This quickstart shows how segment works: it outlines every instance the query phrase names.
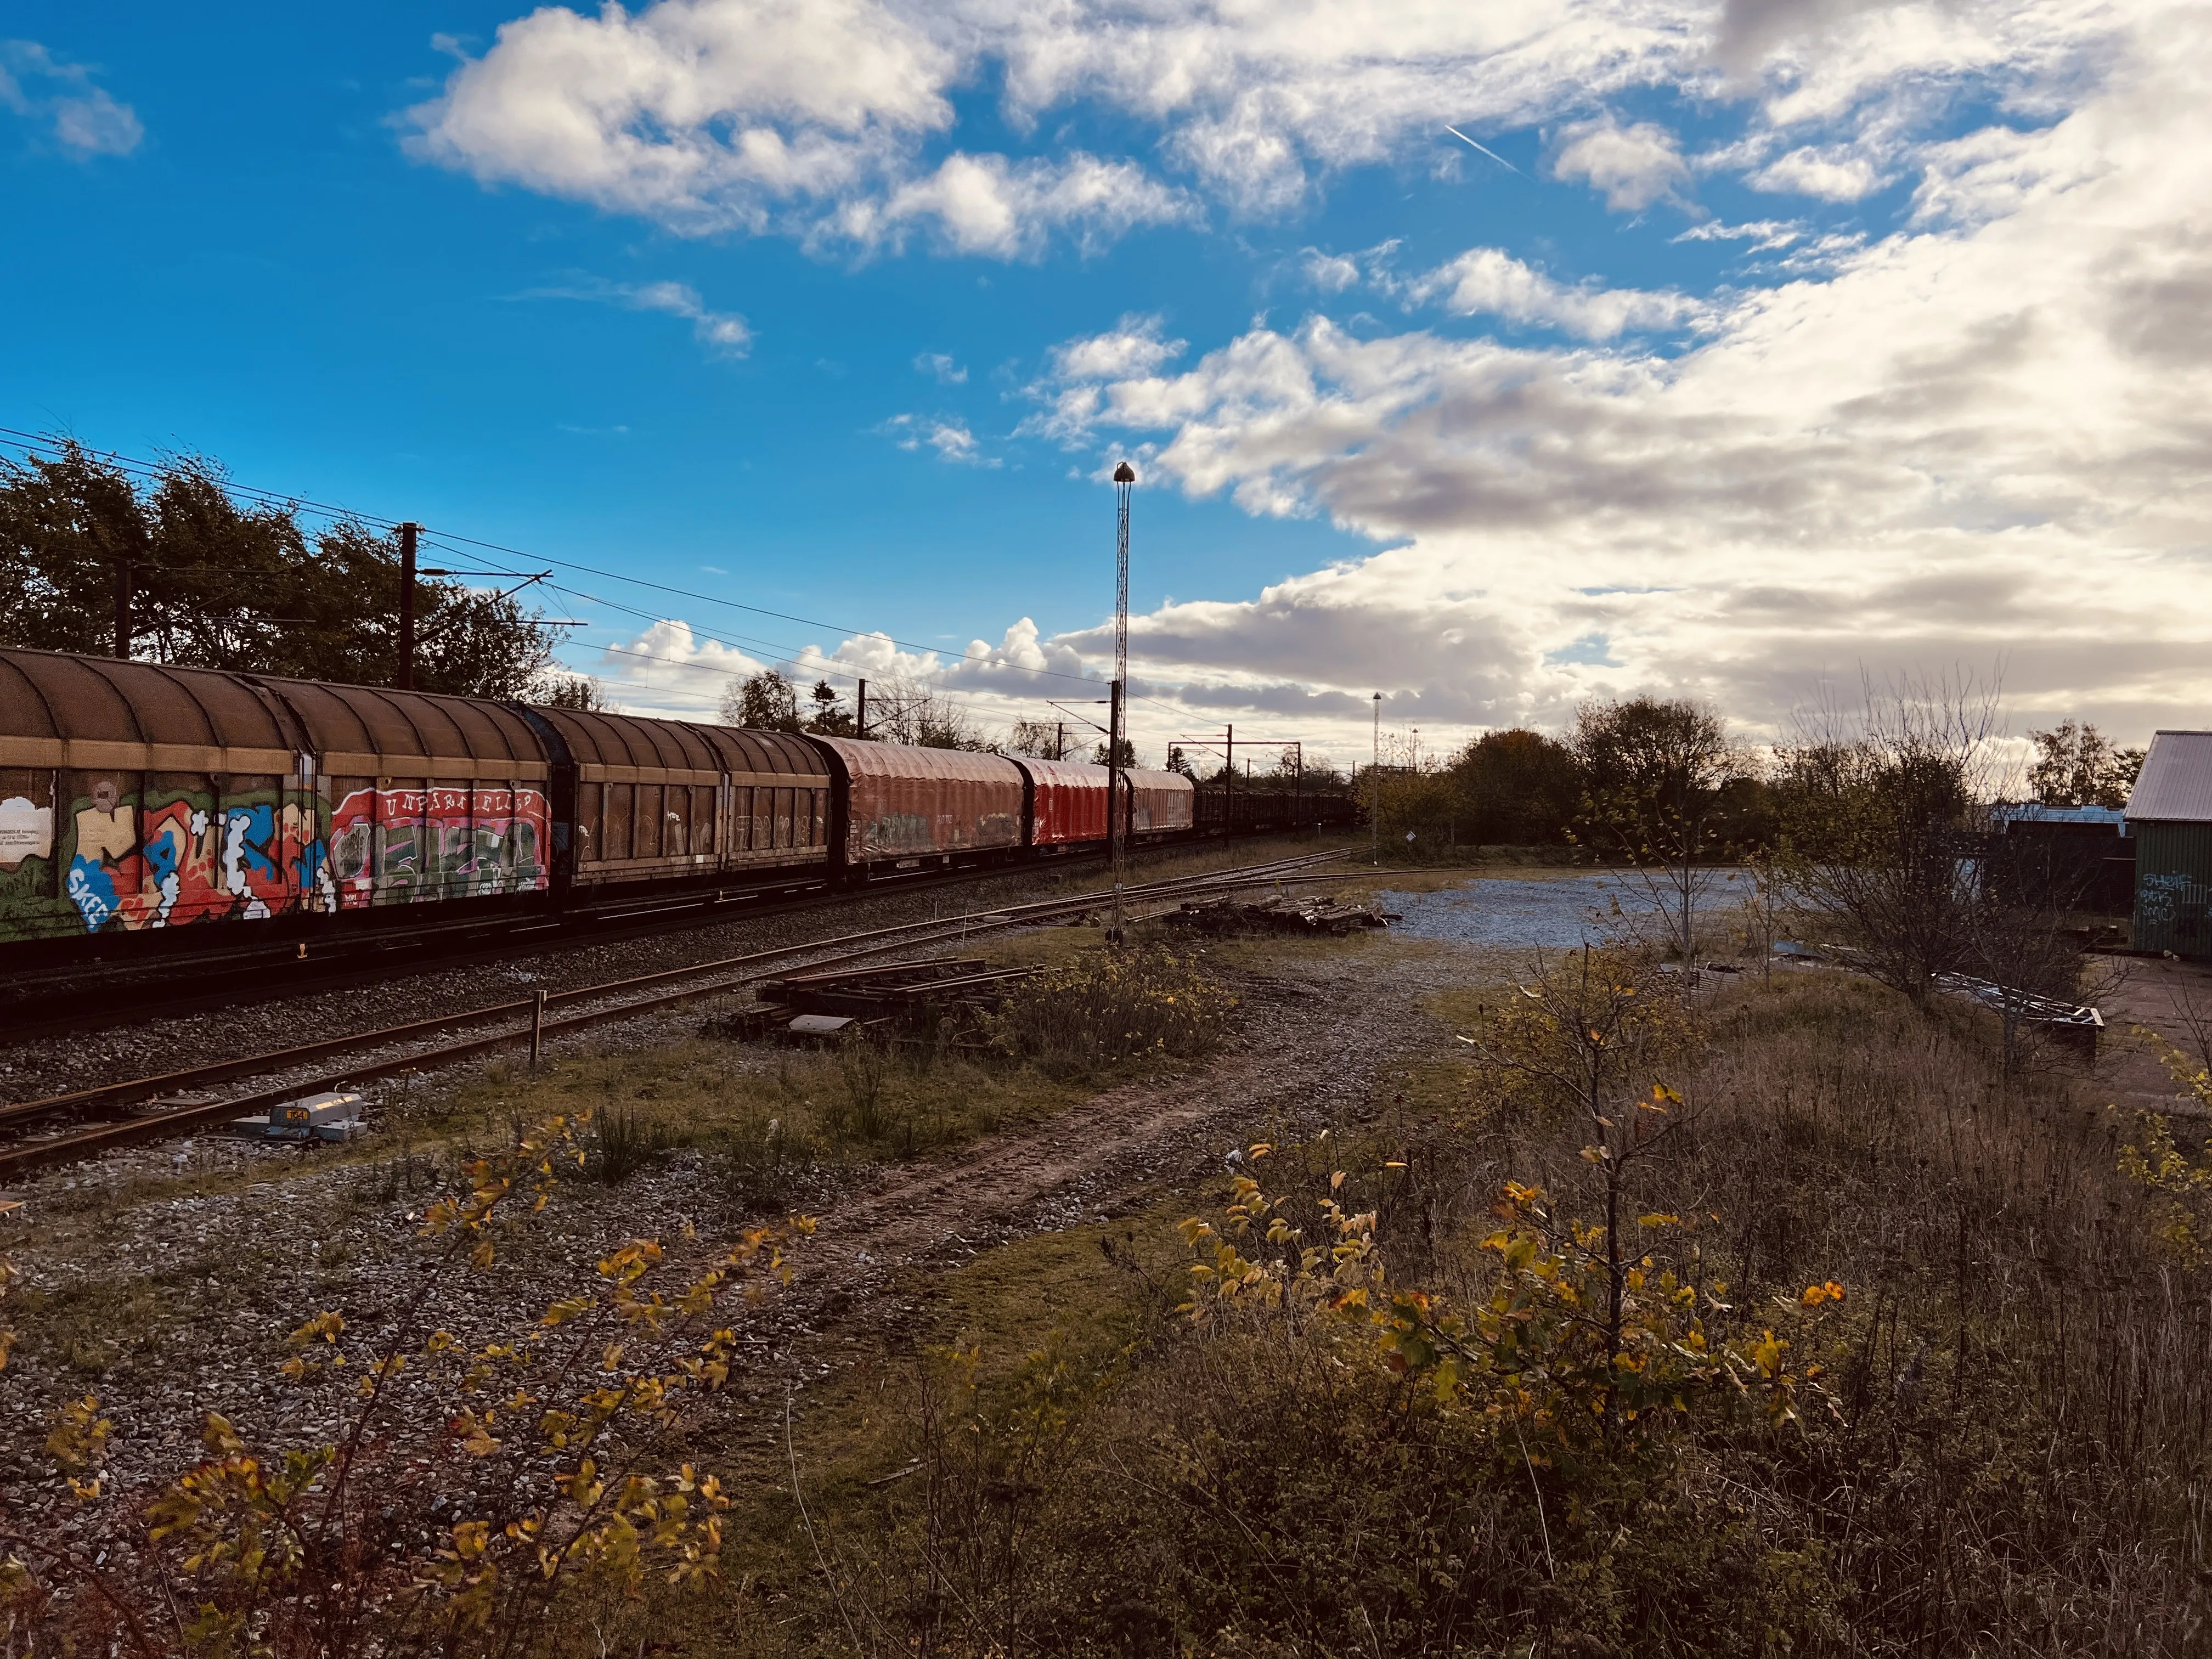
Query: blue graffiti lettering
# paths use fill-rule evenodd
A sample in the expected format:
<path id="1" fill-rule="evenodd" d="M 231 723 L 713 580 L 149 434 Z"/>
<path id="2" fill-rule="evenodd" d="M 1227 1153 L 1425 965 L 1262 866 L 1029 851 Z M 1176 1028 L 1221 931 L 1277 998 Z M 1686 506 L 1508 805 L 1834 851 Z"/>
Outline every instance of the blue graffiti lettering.
<path id="1" fill-rule="evenodd" d="M 118 897 L 112 875 L 100 862 L 78 855 L 74 859 L 68 878 L 69 896 L 80 910 L 88 932 L 97 932 L 118 910 Z"/>

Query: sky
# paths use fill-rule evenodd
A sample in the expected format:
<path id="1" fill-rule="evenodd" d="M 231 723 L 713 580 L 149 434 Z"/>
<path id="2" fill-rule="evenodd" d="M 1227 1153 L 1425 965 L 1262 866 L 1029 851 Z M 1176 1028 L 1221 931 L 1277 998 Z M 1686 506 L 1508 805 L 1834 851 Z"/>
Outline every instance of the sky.
<path id="1" fill-rule="evenodd" d="M 647 0 L 629 9 L 404 0 L 368 10 L 245 5 L 210 12 L 125 3 L 0 12 L 0 426 L 133 456 L 205 453 L 244 485 L 427 526 L 450 568 L 555 573 L 528 596 L 560 622 L 561 657 L 629 709 L 707 717 L 726 684 L 769 662 L 807 678 L 929 681 L 981 723 L 1095 719 L 1111 660 L 1115 464 L 1133 464 L 1131 726 L 1145 757 L 1218 732 L 1353 761 L 1383 728 L 1435 755 L 1497 726 L 1564 727 L 1582 699 L 1648 692 L 1707 699 L 1755 738 L 1909 677 L 1998 682 L 2014 733 L 2081 715 L 2124 740 L 2211 722 L 2212 10 L 2146 0 Z"/>

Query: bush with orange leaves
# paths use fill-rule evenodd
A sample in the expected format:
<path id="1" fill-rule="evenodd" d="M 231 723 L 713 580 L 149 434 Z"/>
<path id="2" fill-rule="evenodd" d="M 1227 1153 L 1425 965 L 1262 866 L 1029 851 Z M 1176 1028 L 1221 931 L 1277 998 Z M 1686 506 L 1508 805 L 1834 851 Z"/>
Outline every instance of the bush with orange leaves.
<path id="1" fill-rule="evenodd" d="M 680 1589 L 714 1577 L 729 1501 L 714 1475 L 662 1462 L 688 1408 L 723 1386 L 733 1367 L 731 1303 L 790 1279 L 787 1249 L 812 1227 L 805 1218 L 751 1230 L 666 1287 L 669 1258 L 659 1241 L 632 1239 L 598 1263 L 596 1284 L 554 1303 L 520 1335 L 473 1349 L 428 1322 L 428 1299 L 451 1273 L 493 1265 L 495 1227 L 514 1210 L 541 1211 L 562 1170 L 582 1167 L 587 1115 L 551 1118 L 520 1135 L 511 1152 L 471 1164 L 466 1188 L 429 1209 L 421 1233 L 434 1247 L 420 1288 L 385 1341 L 356 1351 L 339 1314 L 321 1312 L 295 1330 L 282 1372 L 298 1384 L 355 1376 L 355 1401 L 337 1438 L 310 1445 L 257 1449 L 219 1413 L 204 1417 L 202 1456 L 110 1534 L 119 1560 L 103 1568 L 14 1529 L 0 1586 L 29 1650 L 260 1656 L 538 1650 L 565 1594 L 581 1586 L 635 1598 L 650 1581 Z M 91 1395 L 63 1411 L 46 1444 L 80 1504 L 112 1501 L 99 1475 L 111 1426 Z M 426 1371 L 437 1425 L 422 1430 L 397 1397 Z"/>
<path id="2" fill-rule="evenodd" d="M 1481 1243 L 1492 1270 L 1488 1295 L 1468 1304 L 1393 1282 L 1375 1239 L 1375 1212 L 1347 1213 L 1333 1196 L 1346 1177 L 1338 1171 L 1319 1206 L 1325 1236 L 1311 1240 L 1290 1222 L 1288 1198 L 1269 1195 L 1252 1176 L 1238 1175 L 1221 1225 L 1193 1217 L 1182 1228 L 1198 1256 L 1184 1312 L 1201 1325 L 1247 1310 L 1358 1348 L 1448 1411 L 1471 1413 L 1491 1423 L 1529 1462 L 1571 1472 L 1588 1459 L 1650 1449 L 1692 1419 L 1741 1420 L 1747 1413 L 1776 1430 L 1799 1423 L 1802 1409 L 1834 1409 L 1822 1380 L 1822 1316 L 1846 1297 L 1843 1285 L 1828 1280 L 1755 1312 L 1727 1303 L 1728 1286 L 1662 1263 L 1641 1236 L 1629 1252 L 1619 1305 L 1612 1294 L 1613 1264 L 1622 1259 L 1601 1227 L 1557 1216 L 1541 1188 L 1507 1182 L 1495 1206 L 1502 1225 Z M 1643 1237 L 1686 1227 L 1675 1214 L 1645 1213 L 1633 1224 Z M 1261 1142 L 1246 1154 L 1255 1163 L 1272 1150 Z"/>

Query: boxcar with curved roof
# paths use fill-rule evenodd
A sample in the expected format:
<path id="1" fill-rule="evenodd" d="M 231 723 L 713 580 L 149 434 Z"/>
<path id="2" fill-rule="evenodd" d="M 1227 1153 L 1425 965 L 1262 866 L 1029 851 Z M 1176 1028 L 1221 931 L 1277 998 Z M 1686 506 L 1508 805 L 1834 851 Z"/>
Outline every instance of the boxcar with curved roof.
<path id="1" fill-rule="evenodd" d="M 416 899 L 538 893 L 546 886 L 547 769 L 540 747 L 519 714 L 485 702 L 62 653 L 0 649 L 0 939 L 160 932 L 188 924 L 321 915 Z"/>
<path id="2" fill-rule="evenodd" d="M 557 804 L 562 821 L 573 828 L 566 877 L 579 889 L 675 881 L 774 867 L 821 868 L 829 864 L 830 768 L 811 744 L 790 734 L 599 712 L 531 706 L 522 712 L 546 740 L 560 779 Z"/>
<path id="3" fill-rule="evenodd" d="M 827 757 L 840 782 L 834 793 L 838 817 L 831 830 L 841 866 L 855 874 L 902 867 L 981 862 L 1018 851 L 1025 842 L 1024 774 L 1010 760 L 997 755 L 815 736 L 807 740 Z"/>

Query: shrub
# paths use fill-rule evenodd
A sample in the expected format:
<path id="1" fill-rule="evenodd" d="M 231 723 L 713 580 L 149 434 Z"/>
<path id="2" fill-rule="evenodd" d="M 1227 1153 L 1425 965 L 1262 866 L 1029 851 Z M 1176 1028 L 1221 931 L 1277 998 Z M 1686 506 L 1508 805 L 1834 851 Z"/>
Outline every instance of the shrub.
<path id="1" fill-rule="evenodd" d="M 202 1458 L 151 1494 L 115 1495 L 106 1512 L 107 1544 L 94 1561 L 66 1542 L 11 1537 L 32 1559 L 0 1561 L 0 1589 L 19 1607 L 36 1604 L 62 1650 L 279 1656 L 542 1650 L 561 1598 L 589 1585 L 633 1597 L 651 1577 L 678 1589 L 714 1577 L 729 1499 L 717 1480 L 672 1455 L 689 1407 L 729 1379 L 735 1338 L 725 1324 L 729 1300 L 789 1279 L 784 1249 L 812 1225 L 803 1218 L 751 1230 L 664 1291 L 669 1264 L 659 1241 L 635 1238 L 608 1254 L 590 1287 L 551 1303 L 529 1328 L 474 1349 L 427 1323 L 427 1298 L 456 1273 L 489 1268 L 512 1211 L 543 1209 L 559 1170 L 586 1164 L 588 1116 L 539 1124 L 504 1155 L 476 1162 L 463 1188 L 431 1206 L 422 1231 L 431 1248 L 416 1291 L 380 1343 L 356 1350 L 338 1313 L 320 1312 L 294 1330 L 282 1373 L 298 1387 L 336 1388 L 351 1377 L 356 1402 L 334 1441 L 258 1450 L 219 1412 L 204 1416 Z M 101 1504 L 109 1423 L 89 1395 L 62 1412 L 46 1443 L 81 1505 Z M 422 1428 L 396 1407 L 404 1395 L 435 1401 Z"/>
<path id="2" fill-rule="evenodd" d="M 1156 1056 L 1190 1057 L 1206 1051 L 1218 1039 L 1235 1000 L 1201 969 L 1196 958 L 1158 947 L 1101 951 L 1024 981 L 993 1018 L 989 1031 L 994 1047 L 1006 1055 L 1032 1060 L 1050 1073 L 1085 1075 L 1135 1059 Z"/>

